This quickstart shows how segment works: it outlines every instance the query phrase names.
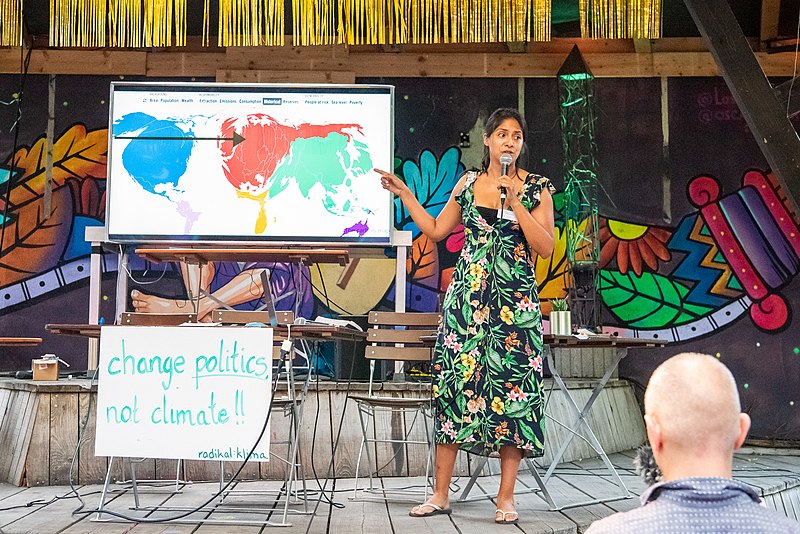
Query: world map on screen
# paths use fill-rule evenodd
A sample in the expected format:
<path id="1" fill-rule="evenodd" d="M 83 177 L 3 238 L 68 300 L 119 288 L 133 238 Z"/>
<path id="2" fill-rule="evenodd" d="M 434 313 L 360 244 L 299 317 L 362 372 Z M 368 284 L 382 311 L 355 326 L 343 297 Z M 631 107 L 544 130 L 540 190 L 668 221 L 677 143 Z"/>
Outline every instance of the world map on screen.
<path id="1" fill-rule="evenodd" d="M 343 236 L 351 235 L 361 237 L 369 233 L 371 225 L 376 218 L 374 198 L 365 198 L 363 191 L 365 182 L 377 182 L 366 177 L 376 165 L 370 152 L 363 126 L 357 122 L 294 122 L 265 113 L 228 116 L 183 113 L 178 116 L 157 116 L 138 111 L 119 116 L 113 123 L 112 135 L 124 173 L 139 192 L 154 197 L 153 206 L 167 203 L 183 224 L 180 233 L 188 235 L 196 231 L 207 234 L 217 231 L 208 227 L 210 219 L 220 219 L 220 210 L 228 214 L 225 220 L 248 217 L 249 233 L 255 236 L 269 233 L 282 224 L 279 234 L 286 235 L 287 220 L 291 218 L 296 226 L 308 225 L 311 232 L 315 231 L 307 216 L 315 216 L 327 232 Z M 216 197 L 218 203 L 209 203 L 209 194 Z"/>

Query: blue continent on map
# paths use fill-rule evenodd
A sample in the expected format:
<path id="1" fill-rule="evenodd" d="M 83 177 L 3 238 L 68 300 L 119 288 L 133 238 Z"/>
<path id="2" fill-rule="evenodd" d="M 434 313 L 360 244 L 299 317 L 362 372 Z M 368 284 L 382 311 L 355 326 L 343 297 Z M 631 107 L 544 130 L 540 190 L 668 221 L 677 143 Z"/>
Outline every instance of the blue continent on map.
<path id="1" fill-rule="evenodd" d="M 178 140 L 141 139 L 129 141 L 122 154 L 122 164 L 133 180 L 149 193 L 161 195 L 171 200 L 169 193 L 176 191 L 179 180 L 185 173 L 195 143 L 192 139 Z M 193 131 L 181 129 L 178 121 L 170 119 L 157 119 L 145 113 L 138 112 L 123 116 L 113 124 L 112 135 L 117 136 L 186 138 L 194 137 Z"/>

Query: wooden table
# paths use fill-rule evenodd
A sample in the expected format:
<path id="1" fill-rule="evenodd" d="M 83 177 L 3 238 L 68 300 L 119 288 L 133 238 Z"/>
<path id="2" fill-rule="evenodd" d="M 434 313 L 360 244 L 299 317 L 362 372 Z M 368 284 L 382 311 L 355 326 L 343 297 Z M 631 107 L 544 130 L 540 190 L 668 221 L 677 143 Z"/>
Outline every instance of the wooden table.
<path id="1" fill-rule="evenodd" d="M 552 347 L 572 347 L 579 348 L 602 347 L 628 348 L 647 347 L 662 347 L 668 344 L 666 340 L 635 338 L 622 338 L 617 336 L 601 334 L 590 336 L 586 339 L 580 339 L 575 336 L 565 336 L 561 335 L 545 334 L 543 338 L 544 343 Z"/>
<path id="2" fill-rule="evenodd" d="M 135 250 L 136 255 L 155 263 L 179 261 L 191 264 L 206 264 L 210 262 L 226 261 L 249 262 L 278 262 L 301 263 L 308 265 L 314 263 L 337 263 L 342 266 L 348 265 L 349 257 L 348 249 L 305 249 L 296 247 L 283 249 L 279 248 L 253 248 L 243 247 L 241 248 L 140 248 Z"/>
<path id="3" fill-rule="evenodd" d="M 562 442 L 543 478 L 543 484 L 547 483 L 573 439 L 578 436 L 585 440 L 601 458 L 613 481 L 621 492 L 618 496 L 556 505 L 549 493 L 545 493 L 551 510 L 558 510 L 628 498 L 632 495 L 618 473 L 589 424 L 588 414 L 599 395 L 618 367 L 620 361 L 627 356 L 629 348 L 648 347 L 662 347 L 668 344 L 666 340 L 641 339 L 637 338 L 623 338 L 607 335 L 598 335 L 590 336 L 586 339 L 579 339 L 574 336 L 557 336 L 548 334 L 544 336 L 546 357 L 552 377 L 563 393 L 575 416 L 575 420 L 570 424 L 553 420 L 556 424 L 560 424 L 569 430 L 569 437 Z M 552 347 L 615 347 L 615 357 L 607 362 L 605 372 L 595 386 L 588 400 L 581 408 L 558 372 L 553 355 Z"/>
<path id="4" fill-rule="evenodd" d="M 586 339 L 580 339 L 574 336 L 568 336 L 548 334 L 543 334 L 543 343 L 552 347 L 567 348 L 589 348 L 598 347 L 602 348 L 609 347 L 619 348 L 662 347 L 668 344 L 666 340 L 635 338 L 622 338 L 610 335 L 597 335 L 591 336 Z M 433 346 L 437 340 L 437 335 L 428 335 L 419 337 L 425 346 Z"/>
<path id="5" fill-rule="evenodd" d="M 357 340 L 362 340 L 366 338 L 366 333 L 353 328 L 330 325 L 305 324 L 301 325 L 279 325 L 273 328 L 275 339 L 299 338 L 310 341 Z M 57 334 L 78 336 L 99 339 L 102 325 L 84 324 L 48 324 L 45 328 L 52 333 Z M 115 325 L 107 325 L 112 328 Z M 211 326 L 207 328 L 215 328 Z"/>
<path id="6" fill-rule="evenodd" d="M 42 338 L 34 337 L 0 337 L 0 346 L 22 347 L 27 346 L 36 346 L 42 342 Z"/>

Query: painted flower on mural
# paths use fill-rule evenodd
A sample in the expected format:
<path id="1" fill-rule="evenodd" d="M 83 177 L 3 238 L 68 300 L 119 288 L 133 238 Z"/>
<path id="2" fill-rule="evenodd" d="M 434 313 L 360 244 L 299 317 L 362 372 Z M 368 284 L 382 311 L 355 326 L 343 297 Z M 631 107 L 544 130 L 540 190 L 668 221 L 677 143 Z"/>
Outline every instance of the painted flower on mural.
<path id="1" fill-rule="evenodd" d="M 657 272 L 659 261 L 670 261 L 671 255 L 666 245 L 671 235 L 670 231 L 657 227 L 640 225 L 611 219 L 601 219 L 599 228 L 601 245 L 600 260 L 600 266 L 605 267 L 615 258 L 620 273 L 626 274 L 630 268 L 637 275 L 641 275 L 645 267 Z"/>

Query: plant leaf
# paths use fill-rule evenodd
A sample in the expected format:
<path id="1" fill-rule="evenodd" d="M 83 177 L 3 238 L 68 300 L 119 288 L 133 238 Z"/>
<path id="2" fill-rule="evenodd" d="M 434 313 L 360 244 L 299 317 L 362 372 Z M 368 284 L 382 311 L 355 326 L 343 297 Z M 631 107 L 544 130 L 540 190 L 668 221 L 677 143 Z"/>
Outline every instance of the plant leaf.
<path id="1" fill-rule="evenodd" d="M 563 229 L 566 223 L 565 211 L 565 204 L 566 196 L 562 190 L 552 195 L 554 214 L 554 221 L 556 228 Z"/>
<path id="2" fill-rule="evenodd" d="M 524 437 L 532 443 L 535 447 L 539 448 L 543 448 L 542 444 L 538 437 L 533 432 L 531 425 L 521 424 L 519 427 Z"/>
<path id="3" fill-rule="evenodd" d="M 488 346 L 486 354 L 490 370 L 497 371 L 502 370 L 502 362 L 499 354 L 495 350 Z"/>
<path id="4" fill-rule="evenodd" d="M 448 326 L 452 329 L 457 331 L 458 333 L 462 335 L 466 334 L 467 330 L 459 324 L 458 319 L 455 314 L 451 313 L 446 314 Z"/>
<path id="5" fill-rule="evenodd" d="M 532 328 L 540 322 L 541 318 L 540 313 L 532 311 L 525 311 L 519 312 L 518 310 L 515 320 L 515 324 L 520 328 L 525 329 Z"/>
<path id="6" fill-rule="evenodd" d="M 504 282 L 508 282 L 512 280 L 512 275 L 511 268 L 507 262 L 501 257 L 496 257 L 494 264 L 494 271 L 500 281 Z"/>
<path id="7" fill-rule="evenodd" d="M 473 433 L 478 424 L 480 420 L 478 417 L 473 422 L 461 428 L 458 433 L 455 439 L 458 442 L 463 441 Z M 464 412 L 463 408 L 461 411 Z"/>

